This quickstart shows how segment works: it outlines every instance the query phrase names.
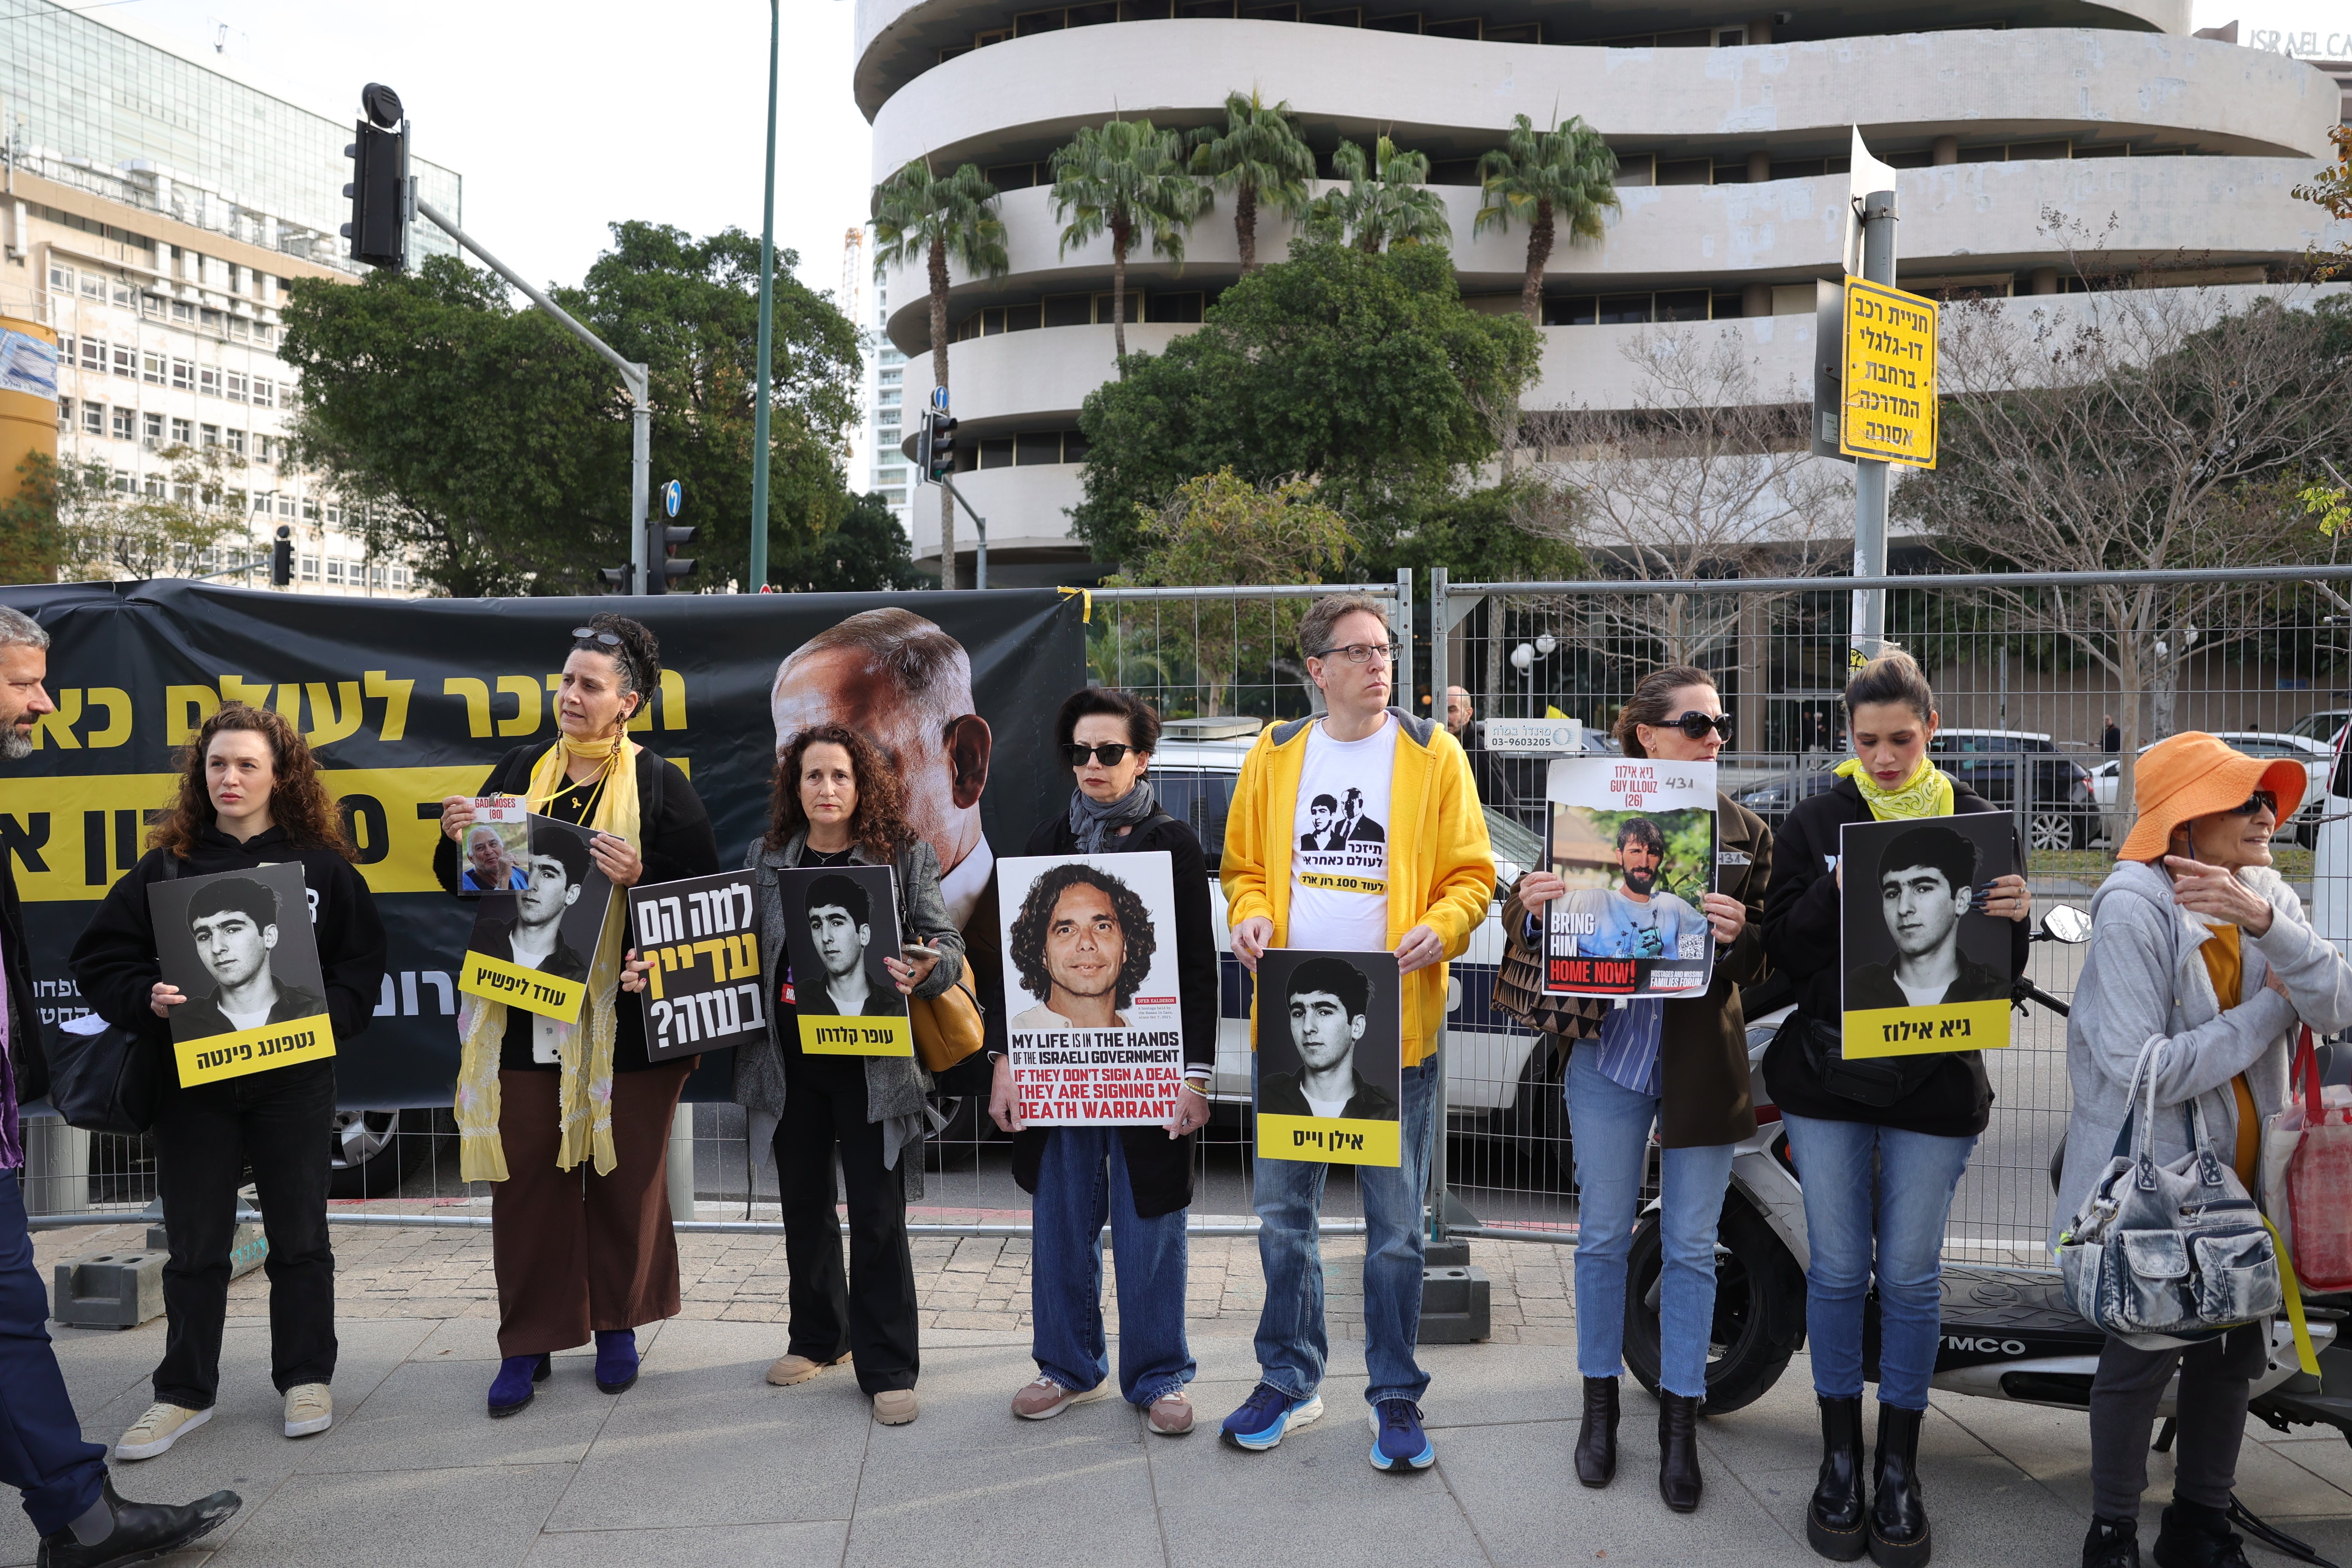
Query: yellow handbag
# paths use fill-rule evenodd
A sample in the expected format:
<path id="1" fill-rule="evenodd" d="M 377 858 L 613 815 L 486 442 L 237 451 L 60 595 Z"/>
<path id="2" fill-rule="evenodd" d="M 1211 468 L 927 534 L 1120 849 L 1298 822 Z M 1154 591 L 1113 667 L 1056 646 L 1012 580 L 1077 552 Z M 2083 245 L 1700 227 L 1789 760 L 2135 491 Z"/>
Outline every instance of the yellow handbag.
<path id="1" fill-rule="evenodd" d="M 947 1070 L 982 1049 L 984 1042 L 983 1015 L 966 976 L 961 978 L 936 998 L 909 997 L 909 1012 L 917 1055 L 928 1070 L 935 1074 Z"/>

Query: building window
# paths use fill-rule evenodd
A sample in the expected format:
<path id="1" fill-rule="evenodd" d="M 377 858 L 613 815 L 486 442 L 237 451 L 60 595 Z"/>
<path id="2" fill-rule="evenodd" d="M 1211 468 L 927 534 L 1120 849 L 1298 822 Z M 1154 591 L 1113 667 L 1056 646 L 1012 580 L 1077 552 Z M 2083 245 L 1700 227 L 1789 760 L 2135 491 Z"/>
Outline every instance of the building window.
<path id="1" fill-rule="evenodd" d="M 129 440 L 135 438 L 136 410 L 118 406 L 112 410 L 111 435 L 115 439 Z"/>
<path id="2" fill-rule="evenodd" d="M 80 362 L 82 368 L 96 372 L 104 372 L 108 365 L 108 346 L 104 342 L 85 336 L 79 340 Z"/>
<path id="3" fill-rule="evenodd" d="M 172 319 L 175 323 L 191 324 L 196 321 L 196 308 L 192 302 L 175 300 L 172 302 L 171 310 Z"/>
<path id="4" fill-rule="evenodd" d="M 142 438 L 149 447 L 157 447 L 163 444 L 165 433 L 164 416 L 159 413 L 147 413 L 142 416 Z"/>
<path id="5" fill-rule="evenodd" d="M 386 586 L 386 570 L 384 566 L 378 564 L 368 567 L 370 587 L 376 589 L 381 589 Z"/>
<path id="6" fill-rule="evenodd" d="M 248 401 L 248 378 L 243 374 L 231 372 L 225 374 L 225 395 L 229 400 L 242 403 Z"/>
<path id="7" fill-rule="evenodd" d="M 167 315 L 168 300 L 161 296 L 151 294 L 142 294 L 140 298 L 141 315 L 161 321 Z"/>
<path id="8" fill-rule="evenodd" d="M 233 454 L 241 457 L 246 454 L 247 447 L 247 436 L 245 430 L 230 426 L 226 432 L 226 443 L 228 450 Z"/>
<path id="9" fill-rule="evenodd" d="M 341 586 L 344 582 L 345 564 L 341 559 L 330 558 L 325 563 L 326 581 L 329 584 Z"/>
<path id="10" fill-rule="evenodd" d="M 173 444 L 184 446 L 192 445 L 194 441 L 194 423 L 190 420 L 174 417 L 171 420 L 171 439 Z"/>
<path id="11" fill-rule="evenodd" d="M 305 555 L 300 557 L 299 569 L 299 575 L 301 582 L 315 583 L 320 580 L 320 563 L 318 556 Z"/>
<path id="12" fill-rule="evenodd" d="M 77 362 L 76 340 L 74 335 L 62 333 L 59 336 L 58 354 L 60 367 L 71 368 Z"/>
<path id="13" fill-rule="evenodd" d="M 70 293 L 74 291 L 76 279 L 73 268 L 52 262 L 48 270 L 49 288 L 64 292 Z"/>
<path id="14" fill-rule="evenodd" d="M 277 511 L 281 518 L 293 518 L 296 514 L 296 502 L 292 496 L 279 496 L 277 500 Z"/>
<path id="15" fill-rule="evenodd" d="M 142 379 L 148 384 L 162 385 L 167 383 L 169 363 L 166 355 L 151 353 L 142 353 Z"/>
<path id="16" fill-rule="evenodd" d="M 58 400 L 58 426 L 60 430 L 70 430 L 73 426 L 73 399 L 61 396 Z"/>
<path id="17" fill-rule="evenodd" d="M 407 566 L 396 565 L 391 568 L 391 584 L 395 590 L 407 591 L 413 586 L 412 570 Z"/>
<path id="18" fill-rule="evenodd" d="M 139 356 L 135 345 L 114 345 L 112 352 L 112 368 L 114 374 L 135 380 L 139 377 Z"/>
<path id="19" fill-rule="evenodd" d="M 102 301 L 105 297 L 105 279 L 98 275 L 84 273 L 80 279 L 80 292 L 85 297 Z"/>
<path id="20" fill-rule="evenodd" d="M 116 307 L 130 310 L 136 310 L 136 297 L 133 290 L 126 284 L 119 281 L 112 281 L 110 288 L 110 302 Z"/>
<path id="21" fill-rule="evenodd" d="M 221 372 L 215 368 L 199 366 L 197 374 L 199 393 L 207 395 L 219 395 L 221 389 Z"/>
<path id="22" fill-rule="evenodd" d="M 243 341 L 249 338 L 251 331 L 250 323 L 243 317 L 229 313 L 226 319 L 226 325 L 229 336 L 234 340 Z"/>
<path id="23" fill-rule="evenodd" d="M 82 405 L 82 427 L 88 433 L 94 436 L 105 435 L 106 426 L 105 407 L 101 404 L 85 401 Z"/>
<path id="24" fill-rule="evenodd" d="M 878 373 L 878 384 L 885 385 L 899 384 L 903 376 L 903 369 L 886 369 Z"/>
<path id="25" fill-rule="evenodd" d="M 315 498 L 305 497 L 301 504 L 301 513 L 306 521 L 315 523 L 320 521 L 320 505 Z"/>
<path id="26" fill-rule="evenodd" d="M 268 378 L 254 377 L 250 384 L 250 401 L 254 406 L 269 407 L 275 405 L 275 390 L 273 382 Z"/>
<path id="27" fill-rule="evenodd" d="M 143 492 L 148 498 L 158 500 L 163 500 L 165 495 L 165 480 L 162 475 L 152 473 L 145 476 L 143 482 Z"/>
<path id="28" fill-rule="evenodd" d="M 200 308 L 198 311 L 198 321 L 203 330 L 214 332 L 221 331 L 221 312 L 212 308 Z"/>
<path id="29" fill-rule="evenodd" d="M 274 343 L 276 329 L 268 323 L 256 323 L 252 329 L 253 341 L 257 344 L 267 346 Z"/>
<path id="30" fill-rule="evenodd" d="M 205 424 L 201 426 L 201 445 L 207 447 L 215 447 L 221 445 L 221 433 L 219 426 Z"/>
<path id="31" fill-rule="evenodd" d="M 174 389 L 192 390 L 194 384 L 195 374 L 193 363 L 184 359 L 174 358 L 171 361 L 170 374 L 170 384 Z"/>

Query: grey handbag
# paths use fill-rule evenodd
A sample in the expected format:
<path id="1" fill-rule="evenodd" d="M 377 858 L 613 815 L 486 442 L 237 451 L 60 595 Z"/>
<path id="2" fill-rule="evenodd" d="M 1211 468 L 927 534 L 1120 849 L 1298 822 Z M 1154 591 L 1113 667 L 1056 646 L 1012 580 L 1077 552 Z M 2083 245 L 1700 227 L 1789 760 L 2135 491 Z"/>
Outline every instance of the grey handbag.
<path id="1" fill-rule="evenodd" d="M 2135 1103 L 2117 1136 L 2114 1153 L 2058 1247 L 2065 1295 L 2075 1310 L 2106 1331 L 2144 1349 L 2199 1342 L 2280 1310 L 2283 1300 L 2280 1269 L 2272 1235 L 2233 1170 L 2215 1153 L 2200 1102 L 2192 1098 L 2185 1109 L 2191 1149 L 2176 1162 L 2159 1167 L 2151 1156 L 2156 1078 L 2170 1042 L 2152 1036 L 2136 1063 L 2130 1093 L 2136 1098 L 2143 1077 L 2148 1081 L 2145 1108 Z"/>

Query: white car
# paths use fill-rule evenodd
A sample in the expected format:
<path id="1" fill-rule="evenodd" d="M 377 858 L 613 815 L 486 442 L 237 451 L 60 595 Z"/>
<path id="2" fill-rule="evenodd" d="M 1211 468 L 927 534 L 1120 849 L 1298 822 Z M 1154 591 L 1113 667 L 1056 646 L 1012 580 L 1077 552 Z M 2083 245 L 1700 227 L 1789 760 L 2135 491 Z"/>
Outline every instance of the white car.
<path id="1" fill-rule="evenodd" d="M 2309 847 L 2313 843 L 2315 826 L 2323 814 L 2328 774 L 2334 760 L 2332 739 L 2341 724 L 2329 730 L 2328 736 L 2316 739 L 2294 732 L 2220 732 L 2215 737 L 2240 752 L 2257 758 L 2290 758 L 2305 764 L 2308 779 L 2303 802 L 2291 823 L 2282 826 L 2282 834 L 2291 834 L 2294 843 Z M 2120 773 L 2120 759 L 2110 759 L 2091 771 L 2091 780 L 2111 843 L 2118 842 L 2125 825 L 2116 821 L 2116 803 Z"/>

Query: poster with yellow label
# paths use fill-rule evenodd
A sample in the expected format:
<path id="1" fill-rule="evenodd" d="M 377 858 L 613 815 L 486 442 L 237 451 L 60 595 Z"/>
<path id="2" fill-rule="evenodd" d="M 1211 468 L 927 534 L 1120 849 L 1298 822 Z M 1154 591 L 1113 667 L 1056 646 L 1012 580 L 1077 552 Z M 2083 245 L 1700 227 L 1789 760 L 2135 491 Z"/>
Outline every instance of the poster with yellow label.
<path id="1" fill-rule="evenodd" d="M 1255 978 L 1256 1153 L 1261 1158 L 1395 1167 L 1401 1165 L 1401 984 L 1397 959 L 1389 952 L 1274 949 L 1262 954 Z"/>
<path id="2" fill-rule="evenodd" d="M 1854 1058 L 2001 1048 L 2010 1044 L 2013 922 L 1983 912 L 1994 881 L 2021 868 L 2014 823 L 2005 813 L 1974 814 L 1844 824 L 1840 844 L 1843 1055 Z"/>
<path id="3" fill-rule="evenodd" d="M 482 893 L 457 984 L 457 990 L 570 1025 L 580 1018 L 592 965 L 613 897 L 613 888 L 592 854 L 593 830 L 535 814 L 529 816 L 527 851 L 514 868 L 520 875 L 520 890 Z M 551 1064 L 558 1058 L 555 1040 L 544 1036 L 535 1039 L 534 1057 Z"/>
<path id="4" fill-rule="evenodd" d="M 887 865 L 846 864 L 787 869 L 778 872 L 790 973 L 788 999 L 795 1010 L 801 1047 L 808 1054 L 911 1057 L 915 1050 L 907 999 L 883 961 L 901 953 L 894 870 Z"/>
<path id="5" fill-rule="evenodd" d="M 205 876 L 158 880 L 148 890 L 162 982 L 180 994 L 169 1014 L 179 1079 L 184 1088 L 333 1057 L 335 1048 L 309 895 L 299 863 L 289 862 Z"/>

